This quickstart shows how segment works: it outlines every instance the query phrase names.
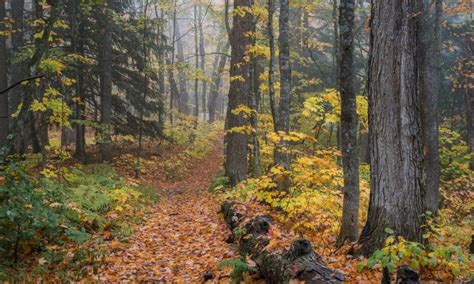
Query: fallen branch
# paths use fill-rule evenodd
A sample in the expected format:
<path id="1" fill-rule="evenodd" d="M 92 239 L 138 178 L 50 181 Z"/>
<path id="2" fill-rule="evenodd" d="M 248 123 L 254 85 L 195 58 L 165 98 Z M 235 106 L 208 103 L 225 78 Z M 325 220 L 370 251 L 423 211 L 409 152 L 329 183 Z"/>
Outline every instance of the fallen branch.
<path id="1" fill-rule="evenodd" d="M 328 268 L 322 258 L 314 251 L 311 242 L 303 238 L 298 238 L 293 241 L 290 248 L 282 252 L 271 252 L 268 246 L 272 239 L 270 232 L 272 218 L 268 216 L 259 216 L 250 220 L 236 210 L 237 203 L 228 202 L 224 202 L 221 207 L 221 212 L 232 233 L 230 241 L 238 244 L 239 248 L 241 254 L 249 256 L 255 263 L 260 277 L 268 283 L 286 283 L 291 280 L 296 280 L 305 281 L 305 283 L 342 283 L 345 278 L 341 272 Z"/>

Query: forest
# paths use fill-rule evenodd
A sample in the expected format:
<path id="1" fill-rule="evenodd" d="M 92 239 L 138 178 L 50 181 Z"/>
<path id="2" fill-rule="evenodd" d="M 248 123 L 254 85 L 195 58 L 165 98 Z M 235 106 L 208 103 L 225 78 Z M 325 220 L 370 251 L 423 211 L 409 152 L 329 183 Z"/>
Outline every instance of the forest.
<path id="1" fill-rule="evenodd" d="M 474 276 L 474 74 L 473 1 L 467 0 L 9 0 L 0 0 L 0 283 L 382 283 L 472 283 Z"/>

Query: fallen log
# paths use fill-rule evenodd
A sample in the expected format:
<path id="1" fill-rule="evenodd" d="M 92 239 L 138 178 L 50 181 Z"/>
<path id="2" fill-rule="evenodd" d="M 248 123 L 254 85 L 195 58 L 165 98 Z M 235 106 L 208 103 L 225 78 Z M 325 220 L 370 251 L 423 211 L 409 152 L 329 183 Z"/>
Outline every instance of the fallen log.
<path id="1" fill-rule="evenodd" d="M 270 216 L 258 216 L 250 219 L 236 209 L 240 204 L 229 202 L 224 202 L 221 207 L 221 211 L 227 224 L 232 233 L 228 241 L 238 244 L 240 253 L 249 257 L 255 262 L 258 273 L 258 275 L 268 283 L 287 283 L 291 280 L 298 280 L 307 283 L 342 283 L 344 280 L 344 275 L 340 272 L 336 270 L 328 268 L 322 257 L 315 252 L 310 241 L 303 238 L 297 238 L 292 241 L 290 248 L 282 251 L 273 251 L 269 249 L 269 245 L 273 237 L 270 231 L 272 220 Z"/>

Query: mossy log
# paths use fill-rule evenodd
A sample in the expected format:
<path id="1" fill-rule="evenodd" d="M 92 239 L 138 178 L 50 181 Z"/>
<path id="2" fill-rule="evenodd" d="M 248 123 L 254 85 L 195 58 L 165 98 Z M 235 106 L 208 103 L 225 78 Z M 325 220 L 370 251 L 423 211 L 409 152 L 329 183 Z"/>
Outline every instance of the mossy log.
<path id="1" fill-rule="evenodd" d="M 272 219 L 268 216 L 258 216 L 249 220 L 235 209 L 236 204 L 231 202 L 224 202 L 221 207 L 221 212 L 232 233 L 229 241 L 238 244 L 240 253 L 248 255 L 256 264 L 259 276 L 268 283 L 276 284 L 281 283 L 288 283 L 289 280 L 296 280 L 305 281 L 305 283 L 341 283 L 345 280 L 342 273 L 336 270 L 328 268 L 321 256 L 315 252 L 310 241 L 303 238 L 298 238 L 293 241 L 290 248 L 281 252 L 272 252 L 266 249 L 272 238 L 270 231 Z"/>

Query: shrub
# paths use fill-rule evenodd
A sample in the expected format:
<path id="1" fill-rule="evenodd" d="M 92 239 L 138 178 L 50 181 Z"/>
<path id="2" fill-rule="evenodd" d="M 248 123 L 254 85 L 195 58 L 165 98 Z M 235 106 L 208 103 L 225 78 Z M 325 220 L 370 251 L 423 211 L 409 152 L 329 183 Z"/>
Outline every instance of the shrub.
<path id="1" fill-rule="evenodd" d="M 98 233 L 107 230 L 120 239 L 128 237 L 133 233 L 134 224 L 138 222 L 149 204 L 158 200 L 155 192 L 151 189 L 132 185 L 117 176 L 110 166 L 102 165 L 94 165 L 80 170 L 76 167 L 67 173 L 67 178 L 40 178 L 30 175 L 22 163 L 10 163 L 0 174 L 0 260 L 0 279 L 10 280 L 22 274 L 16 270 L 22 266 L 17 263 L 25 257 L 34 253 L 38 258 L 38 266 L 33 270 L 39 274 L 49 272 L 49 264 L 69 261 L 65 265 L 53 267 L 76 267 L 82 265 L 90 266 L 92 262 L 103 257 L 105 253 L 91 245 L 100 240 Z M 72 275 L 62 275 L 67 278 Z"/>
<path id="2" fill-rule="evenodd" d="M 404 264 L 409 265 L 412 269 L 424 271 L 445 271 L 449 273 L 454 277 L 463 276 L 469 278 L 473 276 L 470 267 L 469 259 L 459 246 L 451 245 L 439 245 L 432 243 L 425 245 L 415 242 L 408 241 L 401 237 L 394 236 L 392 229 L 386 228 L 385 231 L 389 235 L 385 241 L 385 247 L 374 252 L 371 257 L 364 261 L 359 262 L 358 267 L 359 272 L 365 268 L 373 269 L 376 268 L 386 267 L 391 271 Z"/>

